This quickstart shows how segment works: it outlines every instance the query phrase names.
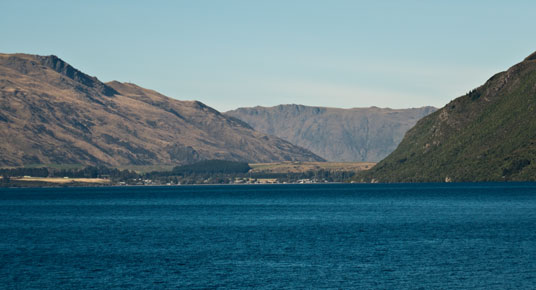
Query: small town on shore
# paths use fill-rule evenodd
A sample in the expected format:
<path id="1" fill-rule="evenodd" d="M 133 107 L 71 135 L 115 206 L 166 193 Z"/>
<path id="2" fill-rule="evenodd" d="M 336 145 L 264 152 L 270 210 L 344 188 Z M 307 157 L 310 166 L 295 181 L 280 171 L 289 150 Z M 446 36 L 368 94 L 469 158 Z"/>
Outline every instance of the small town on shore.
<path id="1" fill-rule="evenodd" d="M 197 163 L 173 167 L 169 170 L 154 170 L 146 172 L 127 169 L 110 168 L 105 166 L 92 166 L 80 168 L 52 167 L 26 168 L 0 168 L 1 187 L 30 187 L 71 186 L 167 186 L 207 184 L 305 184 L 349 182 L 356 172 L 372 167 L 374 163 L 349 163 L 345 164 L 324 162 L 295 162 L 252 164 L 241 162 L 218 160 L 205 160 Z"/>

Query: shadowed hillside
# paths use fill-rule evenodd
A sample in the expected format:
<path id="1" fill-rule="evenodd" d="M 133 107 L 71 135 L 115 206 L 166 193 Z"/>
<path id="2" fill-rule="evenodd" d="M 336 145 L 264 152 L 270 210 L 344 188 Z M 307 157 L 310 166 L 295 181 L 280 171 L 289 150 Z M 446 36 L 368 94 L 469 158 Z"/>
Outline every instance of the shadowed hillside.
<path id="1" fill-rule="evenodd" d="M 356 181 L 405 182 L 481 181 L 536 180 L 536 52 L 523 61 L 504 72 L 499 73 L 490 78 L 485 84 L 454 100 L 436 112 L 420 120 L 406 135 L 401 143 L 395 151 L 369 171 L 361 174 Z"/>

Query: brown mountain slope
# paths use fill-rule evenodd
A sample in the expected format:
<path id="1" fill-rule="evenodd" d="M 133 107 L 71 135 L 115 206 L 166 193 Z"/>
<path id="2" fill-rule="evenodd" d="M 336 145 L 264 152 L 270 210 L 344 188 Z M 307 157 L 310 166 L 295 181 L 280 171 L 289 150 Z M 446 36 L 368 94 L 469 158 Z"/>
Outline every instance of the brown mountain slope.
<path id="1" fill-rule="evenodd" d="M 224 114 L 238 118 L 246 122 L 258 131 L 279 137 L 299 146 L 306 148 L 328 160 L 333 161 L 379 161 L 393 151 L 402 139 L 406 131 L 410 129 L 418 120 L 436 110 L 434 107 L 427 107 L 407 109 L 387 109 L 374 107 L 346 109 L 319 107 L 312 107 L 300 105 L 281 105 L 273 107 L 240 108 Z"/>
<path id="2" fill-rule="evenodd" d="M 309 151 L 291 144 L 281 139 L 257 132 L 241 121 L 221 114 L 217 111 L 197 101 L 179 101 L 132 84 L 113 82 L 106 84 L 75 69 L 55 56 L 39 56 L 19 54 L 0 54 L 0 147 L 0 166 L 15 166 L 27 164 L 83 164 L 87 165 L 104 164 L 108 165 L 183 164 L 205 159 L 222 159 L 253 162 L 298 161 L 318 161 L 322 159 Z"/>

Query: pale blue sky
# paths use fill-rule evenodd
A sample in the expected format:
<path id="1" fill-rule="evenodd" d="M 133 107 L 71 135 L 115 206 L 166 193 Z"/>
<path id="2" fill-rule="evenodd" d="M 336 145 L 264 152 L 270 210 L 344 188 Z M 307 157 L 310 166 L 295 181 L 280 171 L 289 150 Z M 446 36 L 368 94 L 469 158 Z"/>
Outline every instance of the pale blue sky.
<path id="1" fill-rule="evenodd" d="M 55 54 L 79 69 L 104 81 L 118 80 L 135 83 L 178 99 L 197 99 L 222 111 L 244 106 L 264 105 L 269 106 L 287 103 L 351 108 L 373 106 L 399 108 L 429 105 L 440 106 L 481 84 L 495 73 L 506 69 L 536 50 L 536 40 L 534 36 L 536 1 L 243 1 L 18 1 L 1 0 L 0 5 L 0 52 L 21 52 L 45 55 Z"/>

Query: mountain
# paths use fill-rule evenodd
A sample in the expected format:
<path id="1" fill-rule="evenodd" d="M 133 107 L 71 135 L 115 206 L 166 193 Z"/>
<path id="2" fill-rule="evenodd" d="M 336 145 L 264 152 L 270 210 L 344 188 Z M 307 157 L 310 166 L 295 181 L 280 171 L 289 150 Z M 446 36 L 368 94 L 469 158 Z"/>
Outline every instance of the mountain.
<path id="1" fill-rule="evenodd" d="M 17 166 L 31 164 L 51 164 L 118 165 L 186 164 L 205 159 L 221 159 L 252 162 L 298 161 L 321 161 L 322 159 L 309 151 L 278 138 L 254 131 L 250 126 L 241 121 L 223 114 L 197 101 L 179 101 L 133 84 L 116 82 L 104 83 L 79 71 L 55 56 L 41 56 L 21 54 L 0 54 L 0 162 L 0 166 Z"/>
<path id="2" fill-rule="evenodd" d="M 369 171 L 359 176 L 358 181 L 400 182 L 487 181 L 509 181 L 536 180 L 536 52 L 509 69 L 493 76 L 483 85 L 452 101 L 444 107 L 419 121 L 405 136 L 401 143 L 395 151 Z"/>
<path id="3" fill-rule="evenodd" d="M 375 107 L 346 109 L 319 107 L 314 107 L 299 105 L 281 105 L 273 107 L 264 107 L 242 108 L 227 112 L 224 114 L 243 120 L 257 130 L 261 132 L 279 137 L 299 146 L 306 148 L 330 161 L 379 161 L 393 151 L 402 139 L 405 132 L 409 129 L 421 118 L 437 109 L 430 107 L 407 109 L 384 109 Z"/>

